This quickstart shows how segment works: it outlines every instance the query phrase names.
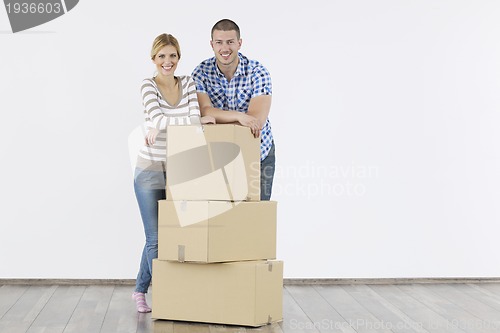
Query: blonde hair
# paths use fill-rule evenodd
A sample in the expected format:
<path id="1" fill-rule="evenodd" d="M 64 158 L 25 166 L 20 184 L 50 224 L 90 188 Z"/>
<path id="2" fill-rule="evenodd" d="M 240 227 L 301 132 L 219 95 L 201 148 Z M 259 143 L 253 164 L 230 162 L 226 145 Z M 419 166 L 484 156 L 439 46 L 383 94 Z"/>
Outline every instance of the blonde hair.
<path id="1" fill-rule="evenodd" d="M 164 33 L 156 37 L 153 43 L 151 51 L 151 59 L 154 60 L 154 59 L 157 54 L 162 48 L 166 46 L 171 45 L 175 47 L 178 55 L 179 60 L 181 57 L 180 47 L 178 41 L 175 37 L 170 34 L 169 34 Z"/>

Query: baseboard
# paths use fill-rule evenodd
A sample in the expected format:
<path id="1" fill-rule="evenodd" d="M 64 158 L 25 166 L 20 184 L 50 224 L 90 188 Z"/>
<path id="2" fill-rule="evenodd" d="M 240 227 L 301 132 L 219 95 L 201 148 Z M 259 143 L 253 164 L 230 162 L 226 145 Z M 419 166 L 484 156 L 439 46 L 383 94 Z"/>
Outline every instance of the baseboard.
<path id="1" fill-rule="evenodd" d="M 0 279 L 0 285 L 4 284 L 13 285 L 135 285 L 135 279 Z"/>
<path id="2" fill-rule="evenodd" d="M 284 286 L 291 285 L 381 285 L 410 284 L 446 284 L 469 283 L 500 283 L 500 278 L 491 278 L 493 277 L 483 278 L 479 277 L 475 278 L 465 277 L 467 278 L 285 278 L 283 282 Z M 0 279 L 0 285 L 128 285 L 132 286 L 135 285 L 135 279 Z"/>
<path id="3" fill-rule="evenodd" d="M 463 278 L 308 278 L 304 279 L 298 278 L 292 278 L 284 279 L 284 285 L 384 285 L 407 284 L 441 284 L 474 283 L 500 283 L 500 278 L 480 278 L 482 277 L 476 278 L 467 277 Z"/>

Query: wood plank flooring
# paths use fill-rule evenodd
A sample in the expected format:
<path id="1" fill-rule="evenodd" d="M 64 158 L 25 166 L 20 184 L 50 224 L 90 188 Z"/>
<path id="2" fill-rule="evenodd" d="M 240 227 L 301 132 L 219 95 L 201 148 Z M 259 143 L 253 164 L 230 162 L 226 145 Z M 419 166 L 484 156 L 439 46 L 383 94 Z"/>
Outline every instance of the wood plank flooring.
<path id="1" fill-rule="evenodd" d="M 152 320 L 150 314 L 138 314 L 130 297 L 134 286 L 126 285 L 0 285 L 0 333 L 192 333 L 242 333 L 252 331 L 266 333 L 306 332 L 381 333 L 391 332 L 396 333 L 491 333 L 500 333 L 500 283 L 482 283 L 418 284 L 350 284 L 327 285 L 286 285 L 283 290 L 283 322 L 256 328 L 214 324 Z"/>

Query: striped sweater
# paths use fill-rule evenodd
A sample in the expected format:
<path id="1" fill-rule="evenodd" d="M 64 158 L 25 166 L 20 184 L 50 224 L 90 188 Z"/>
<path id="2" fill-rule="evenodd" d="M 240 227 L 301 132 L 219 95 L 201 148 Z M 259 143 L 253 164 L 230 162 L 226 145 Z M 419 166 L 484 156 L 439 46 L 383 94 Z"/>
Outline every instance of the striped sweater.
<path id="1" fill-rule="evenodd" d="M 152 77 L 142 80 L 141 92 L 143 101 L 145 122 L 144 124 L 146 133 L 152 128 L 157 128 L 159 132 L 154 145 L 150 146 L 145 145 L 140 149 L 137 163 L 137 167 L 145 169 L 151 169 L 155 165 L 165 170 L 163 165 L 166 160 L 166 139 L 167 127 L 170 125 L 183 125 L 200 124 L 200 112 L 197 99 L 195 83 L 190 76 L 178 76 L 179 90 L 181 97 L 176 105 L 171 105 L 163 98 L 157 85 Z"/>

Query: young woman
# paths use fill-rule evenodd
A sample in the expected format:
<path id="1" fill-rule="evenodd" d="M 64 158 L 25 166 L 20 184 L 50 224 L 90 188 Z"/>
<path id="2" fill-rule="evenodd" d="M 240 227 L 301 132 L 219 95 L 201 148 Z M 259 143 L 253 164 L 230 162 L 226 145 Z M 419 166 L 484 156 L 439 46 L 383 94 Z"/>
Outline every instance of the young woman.
<path id="1" fill-rule="evenodd" d="M 152 274 L 152 260 L 158 257 L 158 201 L 166 198 L 165 188 L 166 162 L 166 135 L 169 125 L 182 125 L 215 123 L 215 119 L 211 116 L 201 117 L 197 99 L 195 83 L 189 76 L 175 76 L 175 71 L 181 55 L 179 44 L 176 38 L 169 34 L 161 34 L 154 40 L 151 52 L 151 59 L 156 67 L 157 75 L 151 78 L 147 78 L 142 81 L 141 90 L 143 100 L 145 123 L 147 134 L 145 138 L 145 144 L 141 149 L 138 156 L 134 179 L 134 188 L 144 227 L 146 240 L 142 255 L 139 272 L 137 276 L 135 291 L 132 296 L 136 303 L 137 312 L 150 312 L 151 308 L 147 305 L 145 297 L 151 282 Z"/>

